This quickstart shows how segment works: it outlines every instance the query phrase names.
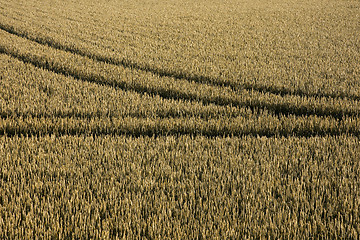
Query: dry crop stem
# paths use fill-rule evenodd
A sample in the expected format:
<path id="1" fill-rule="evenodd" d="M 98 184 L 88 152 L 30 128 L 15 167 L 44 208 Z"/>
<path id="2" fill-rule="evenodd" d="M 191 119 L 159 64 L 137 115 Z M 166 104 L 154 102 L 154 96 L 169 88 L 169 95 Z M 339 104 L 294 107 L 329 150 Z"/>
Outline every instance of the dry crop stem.
<path id="1" fill-rule="evenodd" d="M 360 46 L 359 1 L 316 0 L 294 1 L 287 0 L 257 1 L 186 1 L 52 0 L 8 1 L 0 0 L 0 239 L 290 239 L 327 238 L 358 239 L 360 235 L 360 141 Z"/>

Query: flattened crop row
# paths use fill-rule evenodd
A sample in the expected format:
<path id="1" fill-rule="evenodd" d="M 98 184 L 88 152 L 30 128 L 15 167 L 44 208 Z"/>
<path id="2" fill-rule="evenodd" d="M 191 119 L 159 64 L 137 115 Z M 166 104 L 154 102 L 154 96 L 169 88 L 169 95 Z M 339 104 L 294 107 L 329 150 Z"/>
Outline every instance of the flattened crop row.
<path id="1" fill-rule="evenodd" d="M 274 94 L 262 93 L 255 91 L 234 91 L 227 87 L 219 87 L 206 85 L 188 81 L 184 79 L 177 79 L 166 77 L 160 77 L 146 71 L 137 70 L 96 61 L 90 58 L 85 57 L 65 51 L 54 49 L 2 31 L 0 36 L 4 39 L 4 43 L 0 47 L 0 52 L 8 54 L 23 61 L 59 74 L 68 75 L 81 80 L 114 87 L 126 90 L 132 90 L 141 93 L 147 93 L 151 95 L 158 95 L 166 99 L 178 99 L 196 101 L 200 101 L 206 104 L 212 103 L 218 105 L 230 105 L 240 107 L 249 107 L 253 109 L 263 108 L 273 112 L 279 115 L 286 115 L 291 114 L 301 116 L 307 115 L 330 116 L 341 120 L 344 116 L 359 116 L 359 102 L 345 99 L 302 97 L 291 95 L 281 96 Z"/>
<path id="2" fill-rule="evenodd" d="M 115 89 L 111 87 L 88 83 L 35 67 L 4 54 L 0 54 L 0 61 L 3 63 L 0 72 L 2 79 L 0 83 L 0 114 L 3 118 L 10 117 L 24 117 L 28 116 L 41 118 L 42 117 L 73 117 L 82 118 L 105 117 L 122 117 L 126 116 L 139 117 L 162 118 L 175 117 L 199 117 L 204 119 L 229 117 L 248 116 L 261 114 L 269 115 L 264 111 L 252 111 L 247 108 L 240 108 L 228 106 L 220 106 L 212 104 L 205 105 L 200 102 L 168 99 L 164 99 L 158 96 L 152 96 L 132 91 L 124 91 L 120 89 Z"/>
<path id="3" fill-rule="evenodd" d="M 219 119 L 205 120 L 197 118 L 176 118 L 158 119 L 126 117 L 120 118 L 94 118 L 90 119 L 64 118 L 52 117 L 54 118 L 35 118 L 31 117 L 7 118 L 0 118 L 0 135 L 14 136 L 73 135 L 124 135 L 139 136 L 190 135 L 194 136 L 201 135 L 209 137 L 224 136 L 241 136 L 245 135 L 262 136 L 300 136 L 298 137 L 347 135 L 359 136 L 360 132 L 360 123 L 359 119 L 347 118 L 340 122 L 333 119 L 325 119 L 314 116 L 312 117 L 299 117 L 292 116 L 283 118 L 269 117 L 265 118 L 261 117 L 248 119 L 242 117 L 226 119 Z"/>
<path id="4" fill-rule="evenodd" d="M 228 87 L 234 90 L 243 90 L 256 91 L 262 93 L 267 93 L 282 96 L 286 96 L 291 95 L 299 97 L 305 97 L 310 98 L 312 97 L 341 99 L 360 100 L 360 95 L 352 94 L 334 91 L 334 89 L 330 92 L 324 92 L 318 89 L 309 89 L 291 88 L 284 86 L 273 84 L 265 83 L 250 81 L 245 81 L 240 83 L 233 80 L 226 79 L 197 74 L 178 71 L 174 71 L 164 68 L 163 69 L 157 68 L 147 64 L 139 63 L 120 57 L 109 49 L 100 51 L 99 49 L 88 50 L 92 48 L 78 47 L 85 44 L 73 38 L 74 45 L 61 40 L 61 34 L 55 34 L 54 37 L 47 36 L 40 32 L 35 35 L 21 27 L 16 27 L 24 25 L 19 21 L 14 19 L 8 23 L 0 23 L 0 29 L 23 38 L 60 50 L 62 50 L 90 58 L 97 61 L 112 64 L 143 71 L 149 72 L 160 77 L 166 77 L 184 80 L 219 87 Z"/>

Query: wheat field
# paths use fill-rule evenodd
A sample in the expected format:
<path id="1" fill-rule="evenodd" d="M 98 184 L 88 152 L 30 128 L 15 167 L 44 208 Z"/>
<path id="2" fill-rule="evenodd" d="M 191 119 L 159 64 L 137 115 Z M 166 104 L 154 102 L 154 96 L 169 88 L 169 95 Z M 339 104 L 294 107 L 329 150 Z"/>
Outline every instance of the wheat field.
<path id="1" fill-rule="evenodd" d="M 213 0 L 209 1 L 199 0 L 85 0 L 0 0 L 0 239 L 360 239 L 360 2 L 356 0 Z"/>

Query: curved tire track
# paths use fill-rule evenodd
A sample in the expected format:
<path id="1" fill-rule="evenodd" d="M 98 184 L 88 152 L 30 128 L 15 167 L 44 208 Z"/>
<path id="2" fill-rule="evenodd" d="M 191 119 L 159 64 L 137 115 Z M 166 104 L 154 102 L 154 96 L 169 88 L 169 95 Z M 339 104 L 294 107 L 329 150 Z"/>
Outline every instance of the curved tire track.
<path id="1" fill-rule="evenodd" d="M 151 95 L 158 95 L 165 99 L 181 100 L 200 101 L 205 104 L 214 104 L 220 106 L 225 106 L 230 105 L 238 107 L 247 107 L 254 111 L 260 109 L 266 109 L 279 116 L 285 115 L 308 116 L 314 115 L 321 116 L 329 116 L 337 119 L 342 120 L 344 116 L 359 116 L 358 112 L 347 111 L 343 110 L 338 110 L 330 107 L 326 109 L 314 108 L 310 106 L 292 106 L 285 102 L 271 103 L 264 100 L 249 99 L 245 100 L 234 99 L 230 97 L 222 96 L 201 96 L 195 93 L 189 93 L 175 89 L 162 88 L 151 86 L 145 86 L 137 82 L 132 82 L 130 85 L 127 81 L 109 80 L 105 76 L 91 72 L 86 74 L 80 73 L 68 66 L 62 65 L 61 66 L 57 65 L 55 61 L 32 55 L 23 54 L 0 45 L 0 53 L 9 55 L 25 63 L 31 64 L 33 66 L 66 76 L 70 76 L 78 80 L 89 82 L 121 89 L 124 90 L 131 90 L 142 94 L 147 93 Z"/>
<path id="2" fill-rule="evenodd" d="M 94 60 L 106 63 L 143 71 L 150 72 L 161 77 L 169 77 L 177 79 L 184 79 L 190 82 L 194 82 L 221 87 L 229 87 L 233 90 L 242 90 L 242 89 L 264 93 L 269 93 L 282 96 L 289 95 L 293 95 L 303 97 L 324 97 L 338 99 L 336 98 L 345 99 L 356 100 L 356 101 L 360 100 L 360 96 L 352 95 L 344 96 L 340 94 L 322 93 L 309 93 L 299 89 L 289 89 L 281 87 L 269 86 L 263 86 L 252 84 L 239 84 L 221 79 L 200 75 L 196 75 L 183 72 L 178 72 L 155 68 L 149 65 L 143 65 L 124 59 L 121 60 L 88 52 L 74 46 L 66 46 L 47 38 L 38 36 L 34 37 L 25 32 L 18 31 L 12 26 L 0 23 L 0 29 L 9 33 L 38 43 L 44 45 L 60 50 L 66 51 L 71 53 L 90 58 Z"/>

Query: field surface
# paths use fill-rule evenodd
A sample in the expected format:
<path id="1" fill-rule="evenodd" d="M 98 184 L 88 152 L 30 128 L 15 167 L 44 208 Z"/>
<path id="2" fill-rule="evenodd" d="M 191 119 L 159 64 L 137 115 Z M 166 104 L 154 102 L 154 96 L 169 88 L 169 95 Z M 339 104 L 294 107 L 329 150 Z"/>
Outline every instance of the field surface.
<path id="1" fill-rule="evenodd" d="M 326 239 L 360 239 L 360 4 L 359 0 L 226 0 L 166 0 L 77 0 L 0 0 L 0 239 L 306 239 L 322 237 Z"/>

